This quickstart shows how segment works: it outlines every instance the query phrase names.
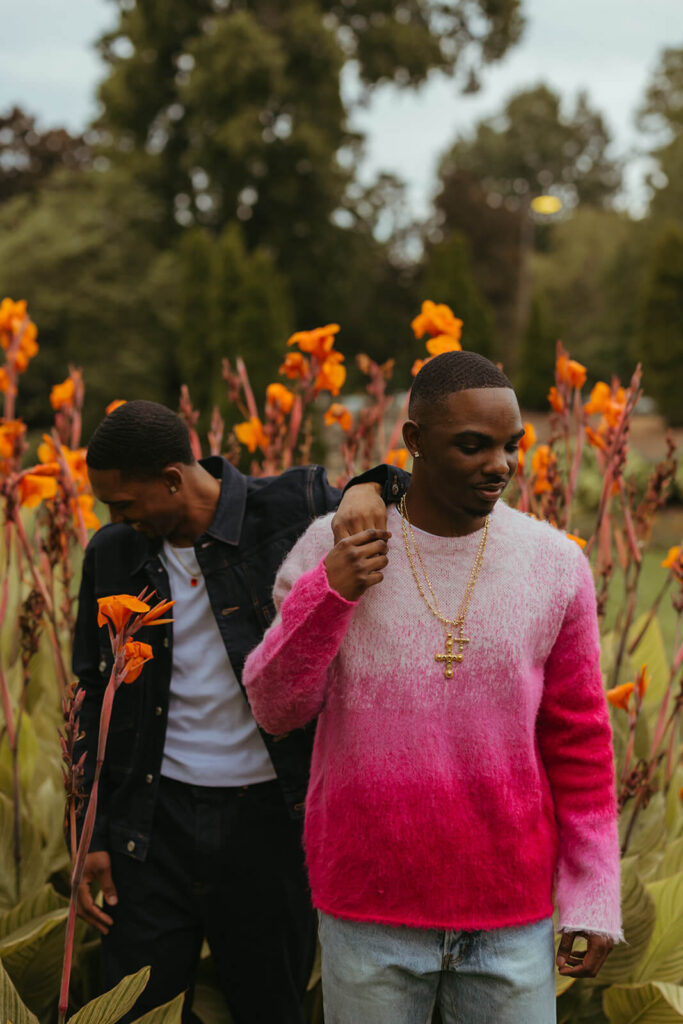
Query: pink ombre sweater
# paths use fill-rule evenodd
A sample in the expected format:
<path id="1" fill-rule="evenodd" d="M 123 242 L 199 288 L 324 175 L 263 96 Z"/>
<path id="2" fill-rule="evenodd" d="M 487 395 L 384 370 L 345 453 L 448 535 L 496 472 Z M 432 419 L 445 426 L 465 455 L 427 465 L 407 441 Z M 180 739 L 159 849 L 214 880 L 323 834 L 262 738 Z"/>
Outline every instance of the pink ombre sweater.
<path id="1" fill-rule="evenodd" d="M 384 581 L 351 603 L 330 588 L 322 560 L 333 545 L 330 516 L 315 521 L 284 562 L 275 585 L 276 620 L 245 664 L 244 679 L 255 718 L 272 734 L 280 735 L 318 718 L 305 820 L 305 849 L 314 905 L 333 916 L 391 924 L 450 929 L 489 929 L 537 921 L 552 913 L 554 889 L 562 927 L 621 936 L 618 849 L 611 736 L 599 665 L 599 645 L 592 575 L 581 549 L 559 531 L 498 503 L 492 513 L 487 549 L 465 622 L 469 644 L 449 681 L 433 656 L 444 649 L 444 630 L 420 598 L 406 557 L 397 509 L 389 510 L 390 548 Z M 482 534 L 442 538 L 415 530 L 420 550 L 444 615 L 456 615 Z"/>

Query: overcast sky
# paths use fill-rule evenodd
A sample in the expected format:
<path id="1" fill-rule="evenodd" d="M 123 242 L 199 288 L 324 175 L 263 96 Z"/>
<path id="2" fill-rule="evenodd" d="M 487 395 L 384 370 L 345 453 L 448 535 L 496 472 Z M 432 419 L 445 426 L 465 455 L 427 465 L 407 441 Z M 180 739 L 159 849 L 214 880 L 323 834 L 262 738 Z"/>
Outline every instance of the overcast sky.
<path id="1" fill-rule="evenodd" d="M 399 91 L 387 86 L 376 93 L 369 108 L 354 113 L 353 126 L 367 132 L 367 154 L 363 172 L 369 179 L 378 170 L 390 170 L 408 182 L 415 212 L 424 212 L 434 185 L 434 170 L 438 156 L 458 132 L 468 131 L 480 117 L 497 112 L 510 92 L 544 81 L 571 102 L 579 89 L 587 89 L 594 105 L 603 112 L 615 140 L 615 150 L 625 155 L 638 147 L 639 140 L 633 127 L 633 115 L 662 48 L 683 45 L 683 0 L 523 0 L 528 24 L 522 41 L 506 59 L 483 72 L 483 90 L 475 96 L 460 97 L 453 83 L 437 75 L 417 92 Z M 16 102 L 38 117 L 42 127 L 61 125 L 80 131 L 95 111 L 94 88 L 103 71 L 92 42 L 115 21 L 115 6 L 105 0 L 0 0 L 5 15 L 0 40 L 0 110 Z M 642 163 L 635 163 L 628 177 L 628 201 L 635 210 L 642 201 Z"/>

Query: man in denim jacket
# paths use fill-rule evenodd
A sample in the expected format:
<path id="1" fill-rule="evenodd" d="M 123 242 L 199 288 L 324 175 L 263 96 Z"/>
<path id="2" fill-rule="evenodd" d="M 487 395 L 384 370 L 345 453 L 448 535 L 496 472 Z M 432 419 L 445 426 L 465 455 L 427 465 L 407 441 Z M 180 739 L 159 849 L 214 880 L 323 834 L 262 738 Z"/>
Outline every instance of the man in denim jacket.
<path id="1" fill-rule="evenodd" d="M 335 509 L 341 497 L 318 466 L 299 467 L 274 478 L 249 478 L 218 456 L 196 462 L 192 454 L 187 429 L 178 416 L 156 403 L 133 401 L 120 406 L 100 424 L 89 445 L 87 461 L 94 494 L 110 508 L 112 523 L 96 533 L 85 554 L 75 640 L 74 671 L 86 693 L 81 713 L 86 792 L 92 782 L 101 702 L 113 661 L 107 631 L 97 627 L 97 598 L 152 588 L 159 598 L 175 598 L 173 625 L 139 632 L 138 638 L 153 645 L 154 656 L 138 682 L 119 688 L 114 704 L 95 827 L 79 897 L 79 913 L 102 932 L 103 985 L 108 988 L 147 963 L 152 967 L 150 982 L 127 1021 L 187 990 L 183 1021 L 197 1020 L 190 1010 L 195 973 L 204 937 L 208 940 L 219 980 L 235 1024 L 302 1024 L 301 1004 L 315 948 L 315 929 L 302 857 L 300 827 L 313 734 L 312 728 L 272 737 L 256 727 L 240 683 L 245 655 L 258 643 L 273 614 L 270 592 L 278 566 L 314 517 Z M 338 537 L 384 527 L 385 500 L 394 501 L 404 492 L 406 474 L 381 466 L 345 497 L 336 522 Z M 101 886 L 105 905 L 98 907 L 90 894 L 93 881 Z"/>

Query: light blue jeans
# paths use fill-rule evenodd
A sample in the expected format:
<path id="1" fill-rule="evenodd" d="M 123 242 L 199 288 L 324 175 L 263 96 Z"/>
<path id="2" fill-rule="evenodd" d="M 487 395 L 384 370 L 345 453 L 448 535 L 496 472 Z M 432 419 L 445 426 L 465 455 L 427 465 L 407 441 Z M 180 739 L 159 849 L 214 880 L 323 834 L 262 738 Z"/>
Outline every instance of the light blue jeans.
<path id="1" fill-rule="evenodd" d="M 554 931 L 551 917 L 531 925 L 472 932 L 420 929 L 353 922 L 320 914 L 320 937 L 322 949 L 322 978 L 325 1024 L 430 1024 L 435 1006 L 439 1007 L 443 1024 L 553 1024 L 556 1020 L 554 968 Z"/>

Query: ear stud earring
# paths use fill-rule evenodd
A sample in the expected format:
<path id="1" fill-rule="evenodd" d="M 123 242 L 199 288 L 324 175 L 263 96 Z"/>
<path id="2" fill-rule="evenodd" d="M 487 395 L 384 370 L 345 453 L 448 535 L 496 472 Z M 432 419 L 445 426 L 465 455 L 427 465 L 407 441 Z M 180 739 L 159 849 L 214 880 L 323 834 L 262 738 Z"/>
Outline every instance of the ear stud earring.
<path id="1" fill-rule="evenodd" d="M 420 453 L 421 452 L 417 451 L 412 454 L 412 457 L 415 459 L 420 457 Z"/>
<path id="2" fill-rule="evenodd" d="M 177 492 L 177 488 L 175 485 L 171 485 L 169 489 L 171 494 L 175 494 Z"/>

